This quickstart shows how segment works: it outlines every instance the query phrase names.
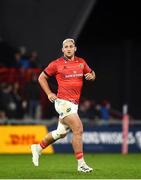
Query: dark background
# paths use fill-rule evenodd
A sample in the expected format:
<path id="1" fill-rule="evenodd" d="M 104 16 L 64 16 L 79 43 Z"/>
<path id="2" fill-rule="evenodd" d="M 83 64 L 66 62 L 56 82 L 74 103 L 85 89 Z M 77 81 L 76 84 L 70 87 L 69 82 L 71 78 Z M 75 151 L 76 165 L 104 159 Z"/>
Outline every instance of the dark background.
<path id="1" fill-rule="evenodd" d="M 90 97 L 93 93 L 94 99 L 108 98 L 112 105 L 116 108 L 121 110 L 122 105 L 126 102 L 129 106 L 129 111 L 136 119 L 141 117 L 140 109 L 141 89 L 140 81 L 141 55 L 141 26 L 140 21 L 141 13 L 139 9 L 139 4 L 135 1 L 136 2 L 122 1 L 114 1 L 110 0 L 106 1 L 102 0 L 99 0 L 91 13 L 91 14 L 78 40 L 80 49 L 80 53 L 89 59 L 91 66 L 93 66 L 95 71 L 97 75 L 97 79 L 95 83 L 93 92 L 88 93 Z M 84 91 L 87 92 L 87 89 Z"/>
<path id="2" fill-rule="evenodd" d="M 69 1 L 61 0 L 60 1 L 54 0 L 49 1 L 41 0 L 0 0 L 0 61 L 8 61 L 8 57 L 10 57 L 11 49 L 20 46 L 27 46 L 28 51 L 35 50 L 39 53 L 40 63 L 45 67 L 51 60 L 60 56 L 61 42 L 68 37 L 76 38 L 78 48 L 77 55 L 86 58 L 89 65 L 95 70 L 97 77 L 96 81 L 94 83 L 86 82 L 83 91 L 83 96 L 94 99 L 99 102 L 103 99 L 108 99 L 110 102 L 112 107 L 122 112 L 122 105 L 126 102 L 129 106 L 129 112 L 135 119 L 140 119 L 141 115 L 140 107 L 141 91 L 140 79 L 141 55 L 141 25 L 140 18 L 141 16 L 139 2 L 133 1 L 135 2 L 124 1 L 100 0 L 96 1 L 92 0 L 73 0 Z M 2 44 L 6 42 L 5 46 L 9 47 L 9 51 L 4 51 Z"/>

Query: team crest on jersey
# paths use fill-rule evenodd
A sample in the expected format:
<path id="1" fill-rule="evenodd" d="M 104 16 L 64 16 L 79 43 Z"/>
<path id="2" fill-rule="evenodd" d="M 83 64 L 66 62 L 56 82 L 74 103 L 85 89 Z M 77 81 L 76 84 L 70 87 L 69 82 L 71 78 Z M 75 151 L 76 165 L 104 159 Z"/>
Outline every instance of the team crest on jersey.
<path id="1" fill-rule="evenodd" d="M 82 68 L 83 66 L 83 64 L 79 64 L 79 67 Z"/>
<path id="2" fill-rule="evenodd" d="M 71 110 L 71 108 L 67 108 L 66 112 L 70 112 Z"/>

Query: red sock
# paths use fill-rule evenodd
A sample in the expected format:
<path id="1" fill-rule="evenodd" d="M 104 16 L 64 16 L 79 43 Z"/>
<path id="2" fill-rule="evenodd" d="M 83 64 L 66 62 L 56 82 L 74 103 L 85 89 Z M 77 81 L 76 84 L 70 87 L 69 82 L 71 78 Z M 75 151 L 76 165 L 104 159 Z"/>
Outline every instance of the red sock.
<path id="1" fill-rule="evenodd" d="M 43 148 L 41 149 L 45 149 L 47 146 L 47 144 L 42 140 L 40 144 L 40 146 Z"/>
<path id="2" fill-rule="evenodd" d="M 80 159 L 83 158 L 83 152 L 77 152 L 79 153 L 75 153 L 75 156 L 78 161 Z"/>

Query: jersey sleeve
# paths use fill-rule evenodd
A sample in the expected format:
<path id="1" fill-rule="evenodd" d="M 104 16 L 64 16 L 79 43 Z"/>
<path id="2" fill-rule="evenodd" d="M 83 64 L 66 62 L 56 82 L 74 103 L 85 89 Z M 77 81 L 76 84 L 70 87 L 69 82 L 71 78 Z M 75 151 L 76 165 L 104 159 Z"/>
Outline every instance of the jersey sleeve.
<path id="1" fill-rule="evenodd" d="M 55 75 L 57 71 L 56 64 L 55 62 L 51 62 L 44 70 L 44 72 L 47 76 L 51 76 Z"/>
<path id="2" fill-rule="evenodd" d="M 83 69 L 84 74 L 92 72 L 92 70 L 88 65 L 85 60 L 83 60 L 84 66 L 84 71 Z"/>

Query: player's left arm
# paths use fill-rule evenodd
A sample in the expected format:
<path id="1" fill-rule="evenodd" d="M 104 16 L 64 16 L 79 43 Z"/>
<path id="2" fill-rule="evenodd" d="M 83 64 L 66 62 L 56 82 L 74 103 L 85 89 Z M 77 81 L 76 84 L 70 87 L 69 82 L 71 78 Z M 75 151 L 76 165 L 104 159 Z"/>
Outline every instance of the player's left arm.
<path id="1" fill-rule="evenodd" d="M 96 79 L 96 75 L 94 71 L 91 71 L 93 72 L 87 73 L 84 75 L 86 80 L 90 80 L 94 81 Z"/>

